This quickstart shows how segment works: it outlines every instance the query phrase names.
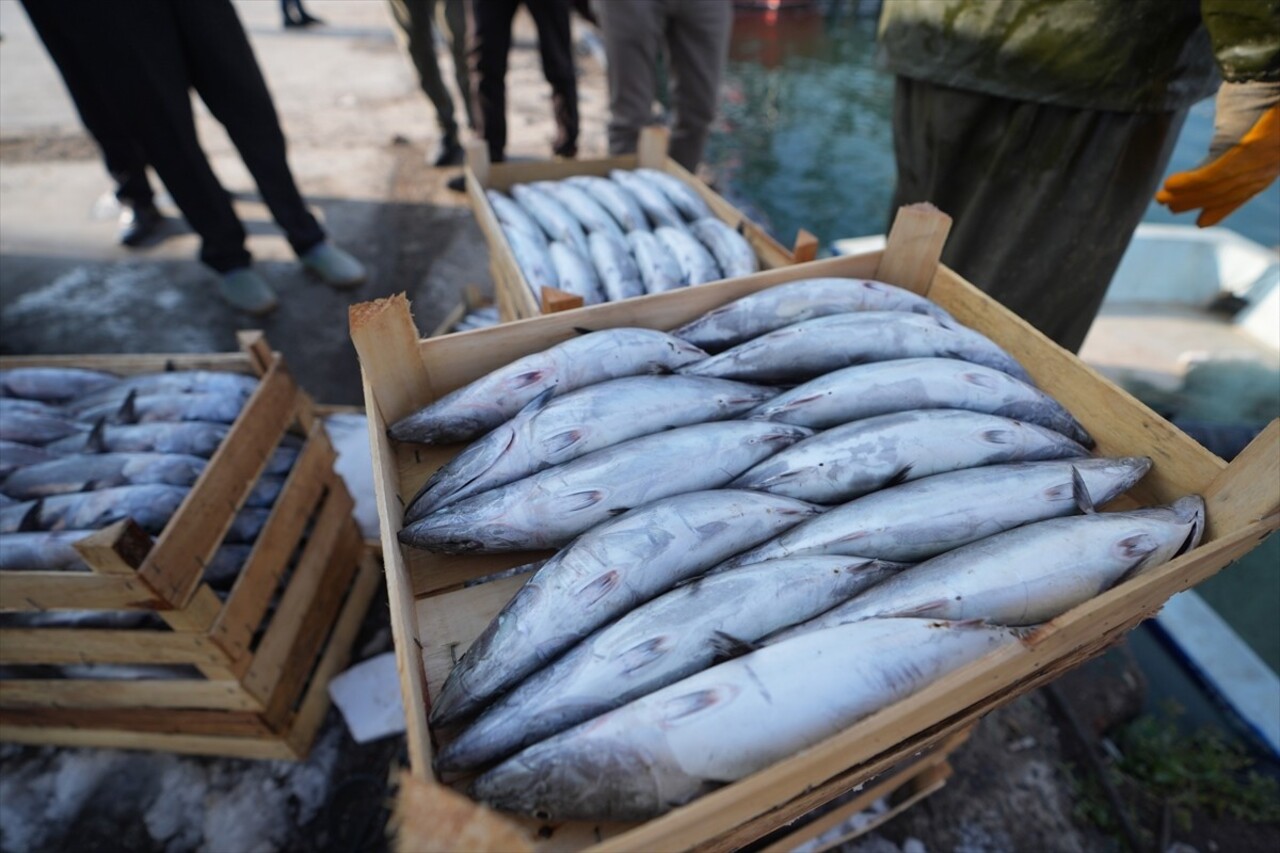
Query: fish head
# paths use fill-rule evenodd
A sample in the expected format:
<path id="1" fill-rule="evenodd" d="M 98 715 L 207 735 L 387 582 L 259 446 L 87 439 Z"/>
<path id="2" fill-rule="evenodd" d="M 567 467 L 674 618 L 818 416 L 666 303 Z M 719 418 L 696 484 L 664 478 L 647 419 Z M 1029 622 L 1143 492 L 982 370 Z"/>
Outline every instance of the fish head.
<path id="1" fill-rule="evenodd" d="M 600 739 L 589 736 L 589 731 L 598 721 L 592 721 L 527 749 L 476 779 L 472 791 L 474 797 L 502 810 L 546 822 L 579 819 L 606 820 L 644 820 L 665 810 L 652 760 L 639 745 L 619 739 Z"/>
<path id="2" fill-rule="evenodd" d="M 1073 461 L 1073 487 L 1078 504 L 1091 506 L 1101 506 L 1128 490 L 1143 478 L 1153 465 L 1149 457 L 1119 457 L 1115 458 L 1095 458 Z"/>

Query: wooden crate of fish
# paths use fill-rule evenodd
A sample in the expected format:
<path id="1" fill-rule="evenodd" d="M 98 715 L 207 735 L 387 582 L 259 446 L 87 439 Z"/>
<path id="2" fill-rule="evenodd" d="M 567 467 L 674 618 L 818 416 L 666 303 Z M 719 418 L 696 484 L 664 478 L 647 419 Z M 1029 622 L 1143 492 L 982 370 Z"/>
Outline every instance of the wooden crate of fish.
<path id="1" fill-rule="evenodd" d="M 367 556 L 351 513 L 353 501 L 334 469 L 335 453 L 309 399 L 259 333 L 244 333 L 240 354 L 19 357 L 0 359 L 0 405 L 5 406 L 0 535 L 0 739 L 18 742 L 153 749 L 250 757 L 297 758 L 305 755 L 328 705 L 327 682 L 344 665 L 356 631 L 380 578 L 377 562 Z"/>
<path id="2" fill-rule="evenodd" d="M 499 309 L 504 321 L 716 281 L 814 258 L 817 239 L 802 230 L 791 252 L 667 155 L 667 130 L 653 126 L 642 132 L 636 154 L 605 159 L 491 164 L 483 143 L 468 147 L 467 186 L 472 208 L 488 244 Z"/>
<path id="3" fill-rule="evenodd" d="M 1280 524 L 1280 421 L 1228 466 L 938 262 L 950 220 L 926 206 L 901 210 L 885 251 L 770 270 L 708 288 L 690 288 L 421 341 L 402 297 L 352 307 L 351 333 L 362 362 L 392 619 L 405 700 L 412 771 L 439 815 L 439 848 L 491 833 L 502 850 L 516 831 L 530 848 L 729 850 L 760 838 L 968 726 L 984 713 L 1099 653 L 1163 604 L 1255 546 Z"/>

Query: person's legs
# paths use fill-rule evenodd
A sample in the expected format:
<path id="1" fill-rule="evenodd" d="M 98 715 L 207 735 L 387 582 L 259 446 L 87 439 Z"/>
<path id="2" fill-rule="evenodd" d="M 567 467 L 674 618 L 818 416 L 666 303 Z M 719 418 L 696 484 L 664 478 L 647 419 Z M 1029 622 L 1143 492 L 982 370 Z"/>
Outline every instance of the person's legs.
<path id="1" fill-rule="evenodd" d="M 478 135 L 486 141 L 492 162 L 501 162 L 504 158 L 506 135 L 505 104 L 505 78 L 511 41 L 512 21 L 520 0 L 473 0 L 472 11 L 474 26 L 474 37 L 470 46 L 469 69 Z"/>
<path id="2" fill-rule="evenodd" d="M 573 60 L 569 0 L 524 0 L 537 27 L 539 48 L 543 73 L 552 89 L 552 105 L 557 128 L 557 135 L 553 145 L 555 155 L 569 157 L 576 156 L 579 127 L 576 74 Z"/>
<path id="3" fill-rule="evenodd" d="M 1075 352 L 1083 342 L 1112 277 L 1164 171 L 1186 112 L 1133 114 L 1062 108 L 987 96 L 898 77 L 895 90 L 894 133 L 899 178 L 893 207 L 928 200 L 955 219 L 943 255 L 943 261 L 1064 347 Z"/>
<path id="4" fill-rule="evenodd" d="M 443 11 L 443 28 L 447 35 L 449 49 L 454 67 L 455 82 L 464 103 L 469 127 L 474 130 L 476 126 L 473 103 L 470 96 L 471 88 L 468 61 L 468 49 L 471 37 L 471 28 L 469 10 L 466 0 L 434 0 L 437 4 L 437 12 Z"/>
<path id="5" fill-rule="evenodd" d="M 654 122 L 653 103 L 656 91 L 657 60 L 662 44 L 664 14 L 662 4 L 645 0 L 613 0 L 595 4 L 608 59 L 608 79 L 610 103 L 610 118 L 608 126 L 609 152 L 615 156 L 635 152 L 640 129 Z"/>
<path id="6" fill-rule="evenodd" d="M 453 100 L 442 77 L 436 57 L 432 19 L 434 0 L 388 0 L 397 23 L 402 43 L 417 71 L 421 88 L 434 106 L 443 140 L 456 146 L 458 131 Z"/>
<path id="7" fill-rule="evenodd" d="M 727 60 L 733 17 L 731 0 L 704 0 L 694 3 L 666 0 L 667 13 L 666 34 L 672 73 L 671 89 L 674 117 L 669 151 L 672 158 L 691 171 L 696 169 L 701 160 L 710 126 L 716 115 L 720 81 Z"/>

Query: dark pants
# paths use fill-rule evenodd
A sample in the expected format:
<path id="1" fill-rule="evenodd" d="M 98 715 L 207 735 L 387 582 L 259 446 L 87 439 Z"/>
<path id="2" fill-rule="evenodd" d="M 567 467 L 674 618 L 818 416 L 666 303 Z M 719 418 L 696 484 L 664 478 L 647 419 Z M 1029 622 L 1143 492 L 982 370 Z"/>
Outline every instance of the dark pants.
<path id="1" fill-rule="evenodd" d="M 512 24 L 515 13 L 522 0 L 473 0 L 474 38 L 471 48 L 471 79 L 478 133 L 488 144 L 491 162 L 503 161 L 506 139 L 505 80 L 512 37 Z M 579 125 L 576 82 L 572 51 L 568 0 L 523 0 L 536 25 L 543 73 L 552 89 L 552 108 L 558 131 L 552 149 L 557 156 L 576 156 Z"/>
<path id="2" fill-rule="evenodd" d="M 941 260 L 1068 350 L 1078 351 L 1101 305 L 1108 285 L 1164 173 L 1187 112 L 1123 113 L 1065 108 L 989 96 L 898 77 L 895 90 L 894 141 L 898 178 L 893 207 L 928 200 L 955 219 Z"/>
<path id="3" fill-rule="evenodd" d="M 325 234 L 302 200 L 287 164 L 285 142 L 274 107 L 244 30 L 229 0 L 122 0 L 110 3 L 68 3 L 43 0 L 29 5 L 51 6 L 63 19 L 74 40 L 75 50 L 96 73 L 102 98 L 124 122 L 193 229 L 202 237 L 200 259 L 220 273 L 245 266 L 252 260 L 245 246 L 246 233 L 234 210 L 230 196 L 219 183 L 199 143 L 189 93 L 193 87 L 215 118 L 223 124 L 258 186 L 259 194 L 299 255 L 323 241 Z"/>
<path id="4" fill-rule="evenodd" d="M 141 144 L 131 131 L 129 123 L 111 104 L 100 89 L 98 70 L 91 59 L 78 50 L 76 35 L 68 16 L 49 4 L 24 0 L 24 5 L 35 30 L 58 68 L 82 122 L 101 150 L 107 170 L 116 184 L 116 197 L 123 204 L 136 208 L 146 208 L 154 205 L 154 194 L 146 173 L 147 164 Z"/>
<path id="5" fill-rule="evenodd" d="M 442 135 L 446 141 L 457 141 L 458 127 L 453 99 L 442 76 L 437 58 L 434 40 L 434 31 L 439 22 L 437 11 L 440 0 L 389 0 L 393 14 L 401 33 L 404 46 L 414 65 L 419 77 L 420 86 L 435 108 Z M 469 125 L 475 126 L 467 61 L 467 11 L 466 0 L 444 0 L 444 18 L 450 51 L 454 61 L 455 81 L 465 102 Z"/>

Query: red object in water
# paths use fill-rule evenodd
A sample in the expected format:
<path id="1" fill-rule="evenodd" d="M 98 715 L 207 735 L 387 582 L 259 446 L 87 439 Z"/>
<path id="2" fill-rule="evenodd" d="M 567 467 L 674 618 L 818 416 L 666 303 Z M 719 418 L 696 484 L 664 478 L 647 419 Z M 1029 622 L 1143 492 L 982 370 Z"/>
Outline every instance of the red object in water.
<path id="1" fill-rule="evenodd" d="M 735 0 L 735 13 L 730 50 L 731 59 L 753 61 L 765 68 L 774 68 L 781 64 L 786 55 L 793 52 L 810 53 L 814 42 L 822 40 L 825 36 L 823 16 L 813 0 Z"/>

